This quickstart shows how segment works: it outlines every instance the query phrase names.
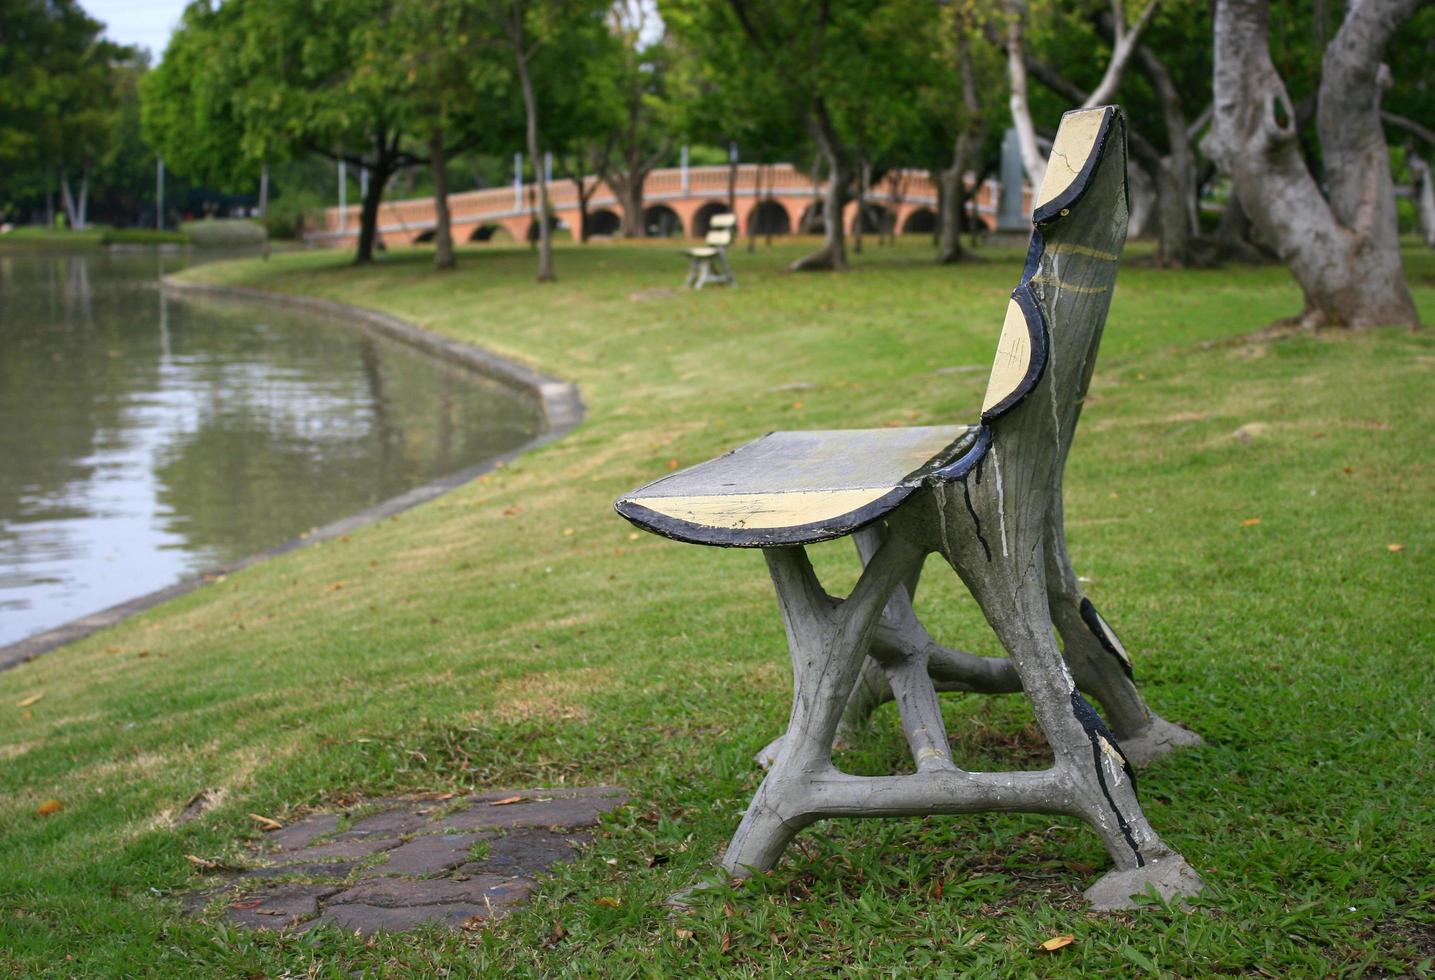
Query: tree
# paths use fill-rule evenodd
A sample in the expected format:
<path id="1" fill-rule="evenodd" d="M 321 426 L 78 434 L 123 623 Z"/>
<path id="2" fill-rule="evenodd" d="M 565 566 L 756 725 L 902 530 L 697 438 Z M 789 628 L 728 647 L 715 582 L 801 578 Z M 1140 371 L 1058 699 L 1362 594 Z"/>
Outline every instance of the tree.
<path id="1" fill-rule="evenodd" d="M 126 123 L 132 122 L 125 103 L 133 94 L 134 78 L 144 70 L 145 59 L 139 51 L 101 39 L 102 24 L 87 15 L 74 0 L 0 0 L 0 162 L 8 179 L 49 189 L 57 179 L 71 228 L 83 228 L 87 224 L 90 183 L 96 169 L 110 164 L 124 140 Z"/>
<path id="2" fill-rule="evenodd" d="M 909 24 L 926 22 L 928 0 L 835 0 L 814 4 L 798 0 L 673 0 L 663 11 L 671 30 L 680 34 L 683 45 L 710 66 L 712 80 L 734 111 L 766 117 L 784 115 L 807 132 L 826 165 L 827 179 L 822 202 L 824 246 L 793 263 L 794 270 L 847 268 L 844 207 L 852 197 L 860 169 L 860 121 L 904 113 L 915 79 L 903 73 L 921 61 L 912 52 L 927 40 Z"/>
<path id="3" fill-rule="evenodd" d="M 1292 272 L 1304 294 L 1304 309 L 1294 321 L 1308 327 L 1326 324 L 1356 327 L 1398 323 L 1418 327 L 1418 315 L 1402 274 L 1389 155 L 1380 114 L 1381 96 L 1391 82 L 1381 64 L 1382 53 L 1399 26 L 1416 11 L 1422 0 L 1365 0 L 1351 5 L 1334 39 L 1326 46 L 1320 74 L 1316 130 L 1324 172 L 1325 195 L 1301 152 L 1295 105 L 1269 54 L 1269 5 L 1263 0 L 1217 0 L 1215 16 L 1214 117 L 1202 149 L 1228 174 L 1244 211 Z"/>
<path id="4" fill-rule="evenodd" d="M 604 95 L 615 100 L 618 106 L 616 126 L 599 151 L 599 171 L 617 196 L 622 214 L 622 237 L 641 237 L 644 233 L 643 189 L 648 174 L 671 153 L 673 142 L 665 91 L 670 52 L 661 41 L 651 39 L 655 9 L 645 0 L 617 0 L 608 11 L 610 33 L 617 43 L 610 49 L 608 82 L 613 86 Z"/>

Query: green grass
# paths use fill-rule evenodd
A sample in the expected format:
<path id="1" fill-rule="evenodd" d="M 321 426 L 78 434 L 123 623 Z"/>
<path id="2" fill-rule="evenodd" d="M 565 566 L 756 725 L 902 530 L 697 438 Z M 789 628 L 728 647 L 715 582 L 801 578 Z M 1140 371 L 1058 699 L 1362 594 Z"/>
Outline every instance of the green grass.
<path id="1" fill-rule="evenodd" d="M 94 248 L 103 244 L 107 229 L 102 226 L 92 226 L 83 230 L 75 231 L 65 228 L 54 228 L 30 226 L 22 226 L 0 235 L 0 251 L 12 250 L 37 251 L 84 249 Z"/>
<path id="2" fill-rule="evenodd" d="M 1430 806 L 1435 587 L 1435 338 L 1393 329 L 1256 343 L 1229 342 L 1299 308 L 1299 294 L 1280 268 L 1178 273 L 1131 266 L 1124 269 L 1067 482 L 1070 545 L 1091 594 L 1125 639 L 1152 707 L 1204 734 L 1207 746 L 1163 760 L 1141 778 L 1148 817 L 1203 873 L 1209 889 L 1193 908 L 1101 916 L 1084 909 L 1078 894 L 1108 863 L 1094 835 L 1072 819 L 1008 815 L 823 823 L 807 831 L 773 874 L 674 918 L 661 899 L 708 871 L 759 779 L 750 756 L 785 724 L 789 683 L 780 623 L 759 554 L 683 546 L 634 531 L 610 511 L 621 491 L 775 428 L 918 424 L 974 418 L 1018 256 L 938 270 L 920 247 L 874 248 L 845 276 L 785 274 L 798 245 L 734 256 L 740 289 L 678 290 L 686 265 L 668 246 L 562 248 L 557 285 L 536 286 L 526 248 L 463 250 L 458 272 L 434 273 L 427 252 L 398 252 L 362 271 L 330 252 L 197 268 L 194 277 L 326 296 L 393 312 L 579 381 L 589 421 L 565 439 L 423 507 L 334 541 L 274 559 L 0 677 L 0 970 L 20 975 L 488 975 L 661 976 L 829 974 L 1040 976 L 1239 973 L 1286 977 L 1428 973 L 1435 950 L 1435 809 Z M 538 786 L 619 782 L 633 794 L 579 861 L 559 870 L 525 909 L 484 932 L 357 938 L 330 931 L 260 936 L 181 916 L 173 896 L 204 882 L 184 857 L 234 858 L 257 832 L 248 812 L 279 817 L 393 791 Z M 1019 700 L 949 697 L 945 705 L 957 754 L 971 766 L 1041 765 L 1041 740 Z M 918 604 L 940 639 L 996 653 L 975 604 L 933 564 Z M 843 766 L 867 773 L 909 766 L 890 705 Z M 1411 250 L 1407 268 L 1426 322 L 1435 322 L 1435 256 Z M 854 580 L 855 556 L 839 542 L 813 551 L 834 592 Z M 171 826 L 184 802 L 209 787 L 223 803 L 194 823 Z M 1064 932 L 1076 942 L 1049 955 L 1036 944 Z M 65 809 L 45 819 L 35 810 L 52 797 Z"/>

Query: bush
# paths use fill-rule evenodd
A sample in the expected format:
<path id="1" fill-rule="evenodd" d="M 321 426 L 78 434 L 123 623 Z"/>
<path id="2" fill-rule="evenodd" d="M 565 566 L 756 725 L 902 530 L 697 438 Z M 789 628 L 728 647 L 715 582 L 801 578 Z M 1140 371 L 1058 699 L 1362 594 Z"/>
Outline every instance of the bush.
<path id="1" fill-rule="evenodd" d="M 242 247 L 263 245 L 268 238 L 263 224 L 246 219 L 207 219 L 201 221 L 183 222 L 180 227 L 190 243 L 197 247 Z"/>
<path id="2" fill-rule="evenodd" d="M 166 244 L 185 244 L 189 242 L 188 236 L 180 231 L 143 228 L 110 228 L 105 231 L 101 239 L 101 244 L 136 244 L 143 245 Z"/>

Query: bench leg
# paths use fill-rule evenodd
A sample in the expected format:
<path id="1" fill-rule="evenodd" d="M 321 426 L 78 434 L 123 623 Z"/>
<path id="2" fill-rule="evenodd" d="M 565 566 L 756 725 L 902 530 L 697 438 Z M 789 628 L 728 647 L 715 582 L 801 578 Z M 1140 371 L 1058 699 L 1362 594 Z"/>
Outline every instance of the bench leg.
<path id="1" fill-rule="evenodd" d="M 699 265 L 699 260 L 695 258 L 690 258 L 690 266 L 685 281 L 685 288 L 693 289 L 697 278 Z"/>
<path id="2" fill-rule="evenodd" d="M 1134 765 L 1143 766 L 1178 748 L 1202 744 L 1199 735 L 1152 712 L 1136 688 L 1131 660 L 1116 634 L 1081 590 L 1066 547 L 1062 501 L 1057 493 L 1047 517 L 1044 558 L 1052 619 L 1063 641 L 1065 655 L 1081 690 L 1098 699 L 1123 751 Z"/>
<path id="3" fill-rule="evenodd" d="M 809 786 L 813 776 L 833 772 L 832 754 L 838 726 L 882 609 L 898 583 L 922 557 L 921 551 L 895 538 L 875 554 L 848 600 L 838 601 L 822 590 L 803 547 L 766 548 L 764 552 L 777 593 L 790 648 L 794 673 L 793 707 L 783 745 L 757 792 L 723 858 L 723 868 L 735 877 L 772 868 L 795 833 L 821 816 L 815 809 Z"/>

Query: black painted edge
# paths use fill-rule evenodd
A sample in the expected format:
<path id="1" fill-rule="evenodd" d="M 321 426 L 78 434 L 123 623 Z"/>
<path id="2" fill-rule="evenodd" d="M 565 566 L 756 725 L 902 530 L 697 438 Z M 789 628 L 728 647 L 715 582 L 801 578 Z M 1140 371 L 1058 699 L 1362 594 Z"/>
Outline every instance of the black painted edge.
<path id="1" fill-rule="evenodd" d="M 1128 658 L 1121 653 L 1112 643 L 1108 633 L 1114 636 L 1114 631 L 1099 613 L 1089 598 L 1083 597 L 1079 605 L 1079 613 L 1084 623 L 1103 649 L 1117 661 L 1128 680 L 1134 681 L 1134 670 Z"/>
<path id="2" fill-rule="evenodd" d="M 200 294 L 227 300 L 270 302 L 344 320 L 468 368 L 484 376 L 514 388 L 537 401 L 545 426 L 535 437 L 514 450 L 431 481 L 303 535 L 237 561 L 175 582 L 168 586 L 68 622 L 0 648 L 0 672 L 9 669 L 119 623 L 168 600 L 186 595 L 223 576 L 316 542 L 332 540 L 436 498 L 571 432 L 583 421 L 585 409 L 577 386 L 475 347 L 434 334 L 389 314 L 327 300 L 250 288 L 183 281 L 167 276 L 161 278 L 161 289 L 177 293 Z"/>

